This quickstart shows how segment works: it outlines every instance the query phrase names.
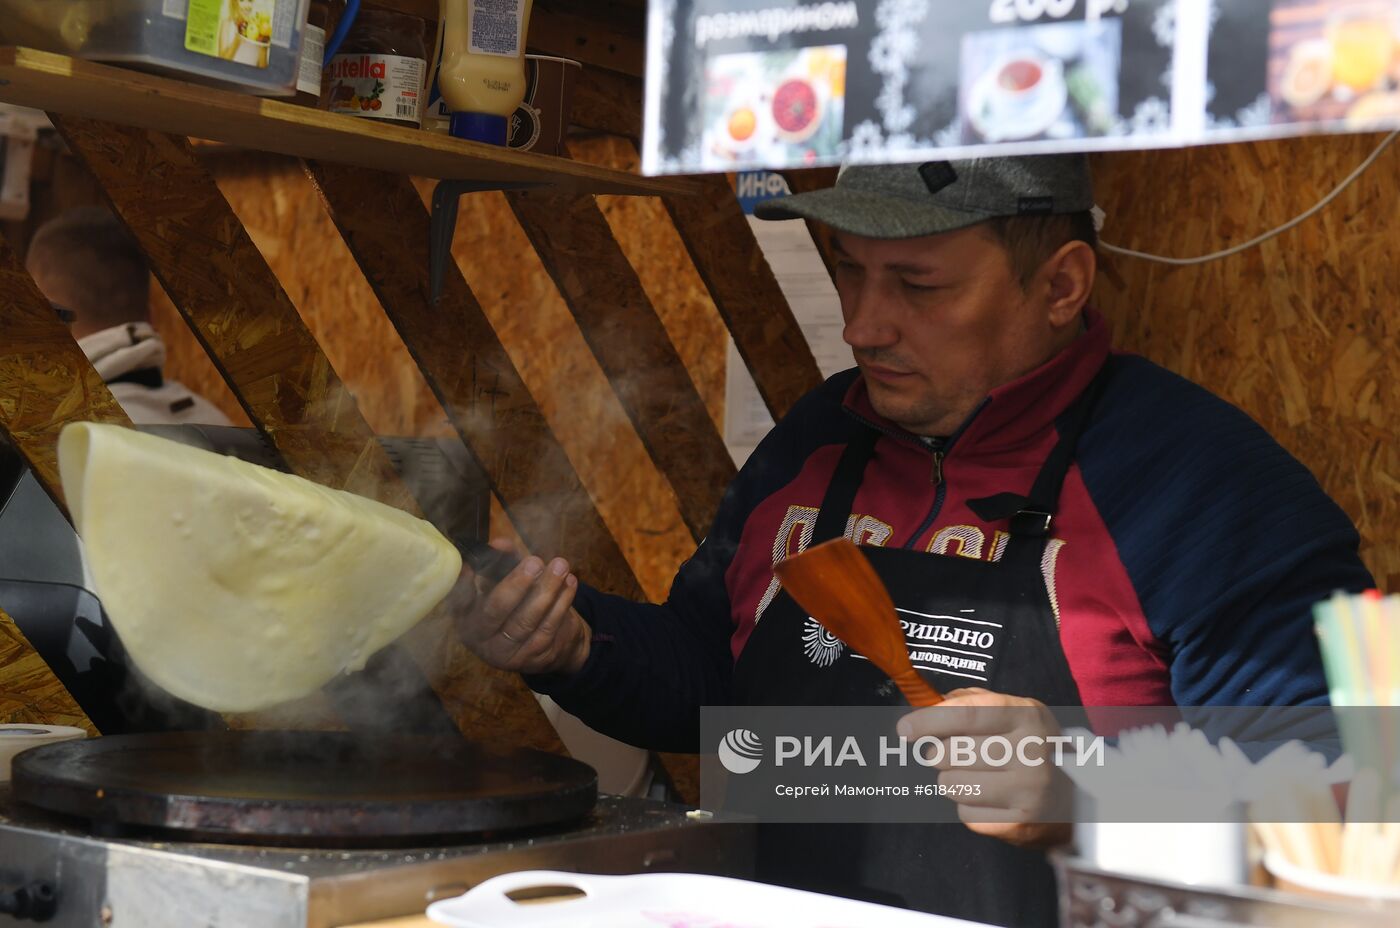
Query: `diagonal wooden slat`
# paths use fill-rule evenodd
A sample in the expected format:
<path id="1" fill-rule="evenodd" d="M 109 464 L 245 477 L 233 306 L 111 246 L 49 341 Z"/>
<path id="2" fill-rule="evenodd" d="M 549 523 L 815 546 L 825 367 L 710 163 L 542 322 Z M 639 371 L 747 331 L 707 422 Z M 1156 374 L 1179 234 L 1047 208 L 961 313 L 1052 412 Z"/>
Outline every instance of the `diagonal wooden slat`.
<path id="1" fill-rule="evenodd" d="M 359 413 L 358 408 L 210 176 L 199 163 L 185 138 L 57 114 L 51 117 L 69 145 L 99 181 L 117 213 L 140 242 L 157 277 L 250 417 L 272 442 L 292 471 L 322 484 L 368 496 L 405 509 L 417 509 Z"/>
<path id="2" fill-rule="evenodd" d="M 640 597 L 642 588 L 538 407 L 459 270 L 450 262 L 446 269 L 442 299 L 434 306 L 429 299 L 428 255 L 428 213 L 409 178 L 308 161 L 307 167 L 336 225 L 388 315 L 527 544 L 540 550 L 558 548 L 594 586 L 625 596 Z"/>
<path id="3" fill-rule="evenodd" d="M 17 255 L 4 240 L 0 238 L 0 431 L 7 435 L 55 501 L 64 506 L 57 471 L 57 439 L 62 426 L 72 421 L 96 421 L 130 425 L 130 421 L 68 331 L 35 285 Z"/>
<path id="4" fill-rule="evenodd" d="M 723 493 L 737 473 L 732 459 L 681 359 L 634 271 L 613 235 L 594 197 L 523 192 L 506 194 L 510 206 L 565 301 L 657 467 L 673 486 L 684 520 L 698 542 L 709 531 Z"/>
<path id="5" fill-rule="evenodd" d="M 307 168 L 337 226 L 394 325 L 528 546 L 555 546 L 593 586 L 633 599 L 642 598 L 642 588 L 456 264 L 448 263 L 440 301 L 432 304 L 427 264 L 429 216 L 410 179 L 308 161 Z M 694 756 L 662 755 L 665 766 L 681 795 L 694 802 L 698 797 L 698 769 Z"/>
<path id="6" fill-rule="evenodd" d="M 155 274 L 257 427 L 269 438 L 292 471 L 326 485 L 355 492 L 421 515 L 356 405 L 280 285 L 185 138 L 53 114 L 56 127 L 102 185 L 116 211 L 137 238 L 152 263 Z M 398 661 L 406 674 L 416 668 L 423 678 L 403 680 L 406 685 L 420 690 L 425 677 L 463 732 L 471 736 L 561 750 L 556 736 L 532 695 L 516 675 L 498 672 L 481 663 L 457 641 L 445 611 L 441 610 L 400 639 L 413 661 Z"/>
<path id="7" fill-rule="evenodd" d="M 792 194 L 802 193 L 833 187 L 838 171 L 833 168 L 815 168 L 782 172 Z M 803 220 L 829 273 L 834 275 L 834 259 L 829 246 L 829 240 L 819 232 L 819 223 L 809 220 Z"/>
<path id="8" fill-rule="evenodd" d="M 72 421 L 99 421 L 129 425 L 128 418 L 35 285 L 9 245 L 0 238 L 0 431 L 8 437 L 58 504 L 63 505 L 56 460 L 57 437 L 62 426 Z M 72 725 L 97 733 L 90 720 L 9 616 L 0 611 L 0 723 L 23 723 Z"/>
<path id="9" fill-rule="evenodd" d="M 0 723 L 16 723 L 65 725 L 83 728 L 90 734 L 98 734 L 96 729 L 61 682 L 54 674 L 9 616 L 0 609 Z"/>
<path id="10" fill-rule="evenodd" d="M 777 282 L 760 249 L 725 175 L 713 175 L 702 178 L 706 190 L 700 197 L 664 198 L 665 204 L 695 266 L 709 290 L 774 421 L 780 420 L 799 398 L 822 383 L 821 372 Z"/>

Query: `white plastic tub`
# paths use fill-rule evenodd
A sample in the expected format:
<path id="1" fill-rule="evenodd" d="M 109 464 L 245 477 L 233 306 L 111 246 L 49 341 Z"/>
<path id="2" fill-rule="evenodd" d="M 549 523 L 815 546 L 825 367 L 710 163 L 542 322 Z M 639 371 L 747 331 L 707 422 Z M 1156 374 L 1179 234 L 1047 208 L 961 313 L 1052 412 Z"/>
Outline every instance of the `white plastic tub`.
<path id="1" fill-rule="evenodd" d="M 735 879 L 693 874 L 590 875 L 548 871 L 523 871 L 490 878 L 464 895 L 432 903 L 426 913 L 432 921 L 455 928 L 711 928 L 910 928 L 987 928 L 971 922 Z M 516 902 L 522 894 L 534 902 Z"/>
<path id="2" fill-rule="evenodd" d="M 302 42 L 310 0 L 5 0 L 0 30 L 4 42 L 162 73 L 203 83 L 265 95 L 286 96 L 294 95 Z"/>

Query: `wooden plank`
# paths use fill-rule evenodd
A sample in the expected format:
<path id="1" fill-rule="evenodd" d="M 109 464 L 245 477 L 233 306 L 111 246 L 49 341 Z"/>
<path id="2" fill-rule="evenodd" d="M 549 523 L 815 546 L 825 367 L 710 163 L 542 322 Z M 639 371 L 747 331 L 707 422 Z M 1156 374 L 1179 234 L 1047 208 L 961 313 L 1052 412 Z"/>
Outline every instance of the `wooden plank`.
<path id="1" fill-rule="evenodd" d="M 337 226 L 402 339 L 529 547 L 560 551 L 593 586 L 622 595 L 639 598 L 642 588 L 596 508 L 455 263 L 446 268 L 442 299 L 434 306 L 428 297 L 428 213 L 411 181 L 404 176 L 374 174 L 337 165 L 308 161 L 308 170 Z"/>
<path id="2" fill-rule="evenodd" d="M 293 472 L 326 485 L 355 492 L 421 515 L 358 409 L 280 285 L 186 139 L 64 116 L 54 116 L 55 126 L 104 187 L 116 211 L 138 239 L 159 281 L 223 374 L 255 425 L 269 438 Z M 459 643 L 442 609 L 399 640 L 463 732 L 475 738 L 563 750 L 536 701 L 516 675 L 501 673 L 481 663 Z M 421 688 L 422 680 L 406 680 L 407 685 Z"/>
<path id="3" fill-rule="evenodd" d="M 587 4 L 567 0 L 535 0 L 527 35 L 527 51 L 572 58 L 591 68 L 600 68 L 640 77 L 645 72 L 645 5 L 607 0 L 588 0 Z M 438 17 L 438 0 L 368 0 L 372 5 L 407 13 L 435 22 Z"/>
<path id="4" fill-rule="evenodd" d="M 29 49 L 0 47 L 0 101 L 76 116 L 118 121 L 122 124 L 302 157 L 319 158 L 387 171 L 442 178 L 540 183 L 573 191 L 618 194 L 692 194 L 696 188 L 686 179 L 649 179 L 553 157 L 464 141 L 441 135 L 217 89 Z"/>
<path id="5" fill-rule="evenodd" d="M 831 168 L 814 168 L 804 170 L 786 171 L 782 173 L 792 194 L 797 194 L 834 186 L 838 170 Z M 828 239 L 821 228 L 821 224 L 810 220 L 803 220 L 823 261 L 834 280 L 834 260 Z"/>
<path id="6" fill-rule="evenodd" d="M 528 40 L 529 50 L 576 59 L 585 64 L 639 77 L 645 74 L 645 16 L 644 12 L 627 21 L 602 19 L 594 8 L 585 9 L 569 4 L 557 4 L 551 9 L 547 0 L 542 0 L 532 17 Z M 596 7 L 606 7 L 605 3 L 597 3 Z"/>
<path id="7" fill-rule="evenodd" d="M 0 240 L 0 428 L 32 468 L 40 482 L 62 508 L 63 503 L 57 468 L 57 442 L 60 429 L 69 422 L 92 421 L 131 424 L 124 412 L 41 293 L 8 243 Z"/>
<path id="8" fill-rule="evenodd" d="M 666 206 L 696 268 L 710 292 L 774 420 L 780 420 L 799 398 L 822 383 L 821 372 L 776 280 L 761 251 L 725 175 L 711 175 L 700 179 L 706 189 L 701 197 L 665 198 Z"/>
<path id="9" fill-rule="evenodd" d="M 94 735 L 99 733 L 71 695 L 8 615 L 0 609 L 0 723 L 66 725 L 81 728 Z"/>
<path id="10" fill-rule="evenodd" d="M 698 543 L 709 532 L 722 495 L 737 471 L 720 434 L 636 274 L 614 238 L 606 220 L 593 197 L 528 192 L 507 194 L 511 207 L 573 315 L 654 462 L 675 490 L 683 518 Z"/>
<path id="11" fill-rule="evenodd" d="M 642 132 L 643 102 L 643 87 L 640 79 L 591 68 L 585 68 L 577 75 L 569 122 L 574 126 L 639 140 Z"/>

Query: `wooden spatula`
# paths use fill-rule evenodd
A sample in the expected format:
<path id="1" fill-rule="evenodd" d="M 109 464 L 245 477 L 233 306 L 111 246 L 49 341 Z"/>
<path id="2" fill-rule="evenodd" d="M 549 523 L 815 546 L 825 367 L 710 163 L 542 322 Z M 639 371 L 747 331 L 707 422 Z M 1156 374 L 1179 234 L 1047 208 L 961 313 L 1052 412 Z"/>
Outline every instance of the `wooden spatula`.
<path id="1" fill-rule="evenodd" d="M 916 707 L 936 705 L 944 698 L 917 674 L 911 663 L 896 611 L 889 594 L 868 560 L 850 540 L 840 538 L 823 543 L 778 563 L 774 569 L 782 585 L 798 604 L 847 645 L 867 658 L 894 681 L 910 704 Z"/>

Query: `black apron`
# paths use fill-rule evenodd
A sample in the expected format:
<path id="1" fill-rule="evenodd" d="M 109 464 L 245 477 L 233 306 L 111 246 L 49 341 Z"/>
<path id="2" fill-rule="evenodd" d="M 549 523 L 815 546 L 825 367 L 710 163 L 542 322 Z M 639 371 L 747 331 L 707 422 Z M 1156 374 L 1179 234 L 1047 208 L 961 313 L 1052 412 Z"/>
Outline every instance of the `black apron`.
<path id="1" fill-rule="evenodd" d="M 1081 706 L 1081 699 L 1065 657 L 1041 567 L 1062 485 L 1103 379 L 1102 373 L 1060 420 L 1061 438 L 1047 458 L 1028 497 L 1005 494 L 969 504 L 989 521 L 1010 516 L 1010 539 L 998 561 L 869 546 L 861 548 L 885 584 L 906 626 L 906 639 L 918 671 L 941 692 L 972 686 L 1039 700 L 1049 706 Z M 1055 879 L 1044 852 L 1024 850 L 975 834 L 960 824 L 766 824 L 759 829 L 757 875 L 760 880 L 1016 928 L 1054 928 L 1058 923 Z M 742 705 L 898 705 L 903 698 L 887 676 L 825 632 L 784 591 L 761 617 L 736 663 L 733 677 L 736 702 Z M 856 493 L 880 435 L 869 427 L 845 449 L 820 507 L 811 545 L 844 535 Z"/>

